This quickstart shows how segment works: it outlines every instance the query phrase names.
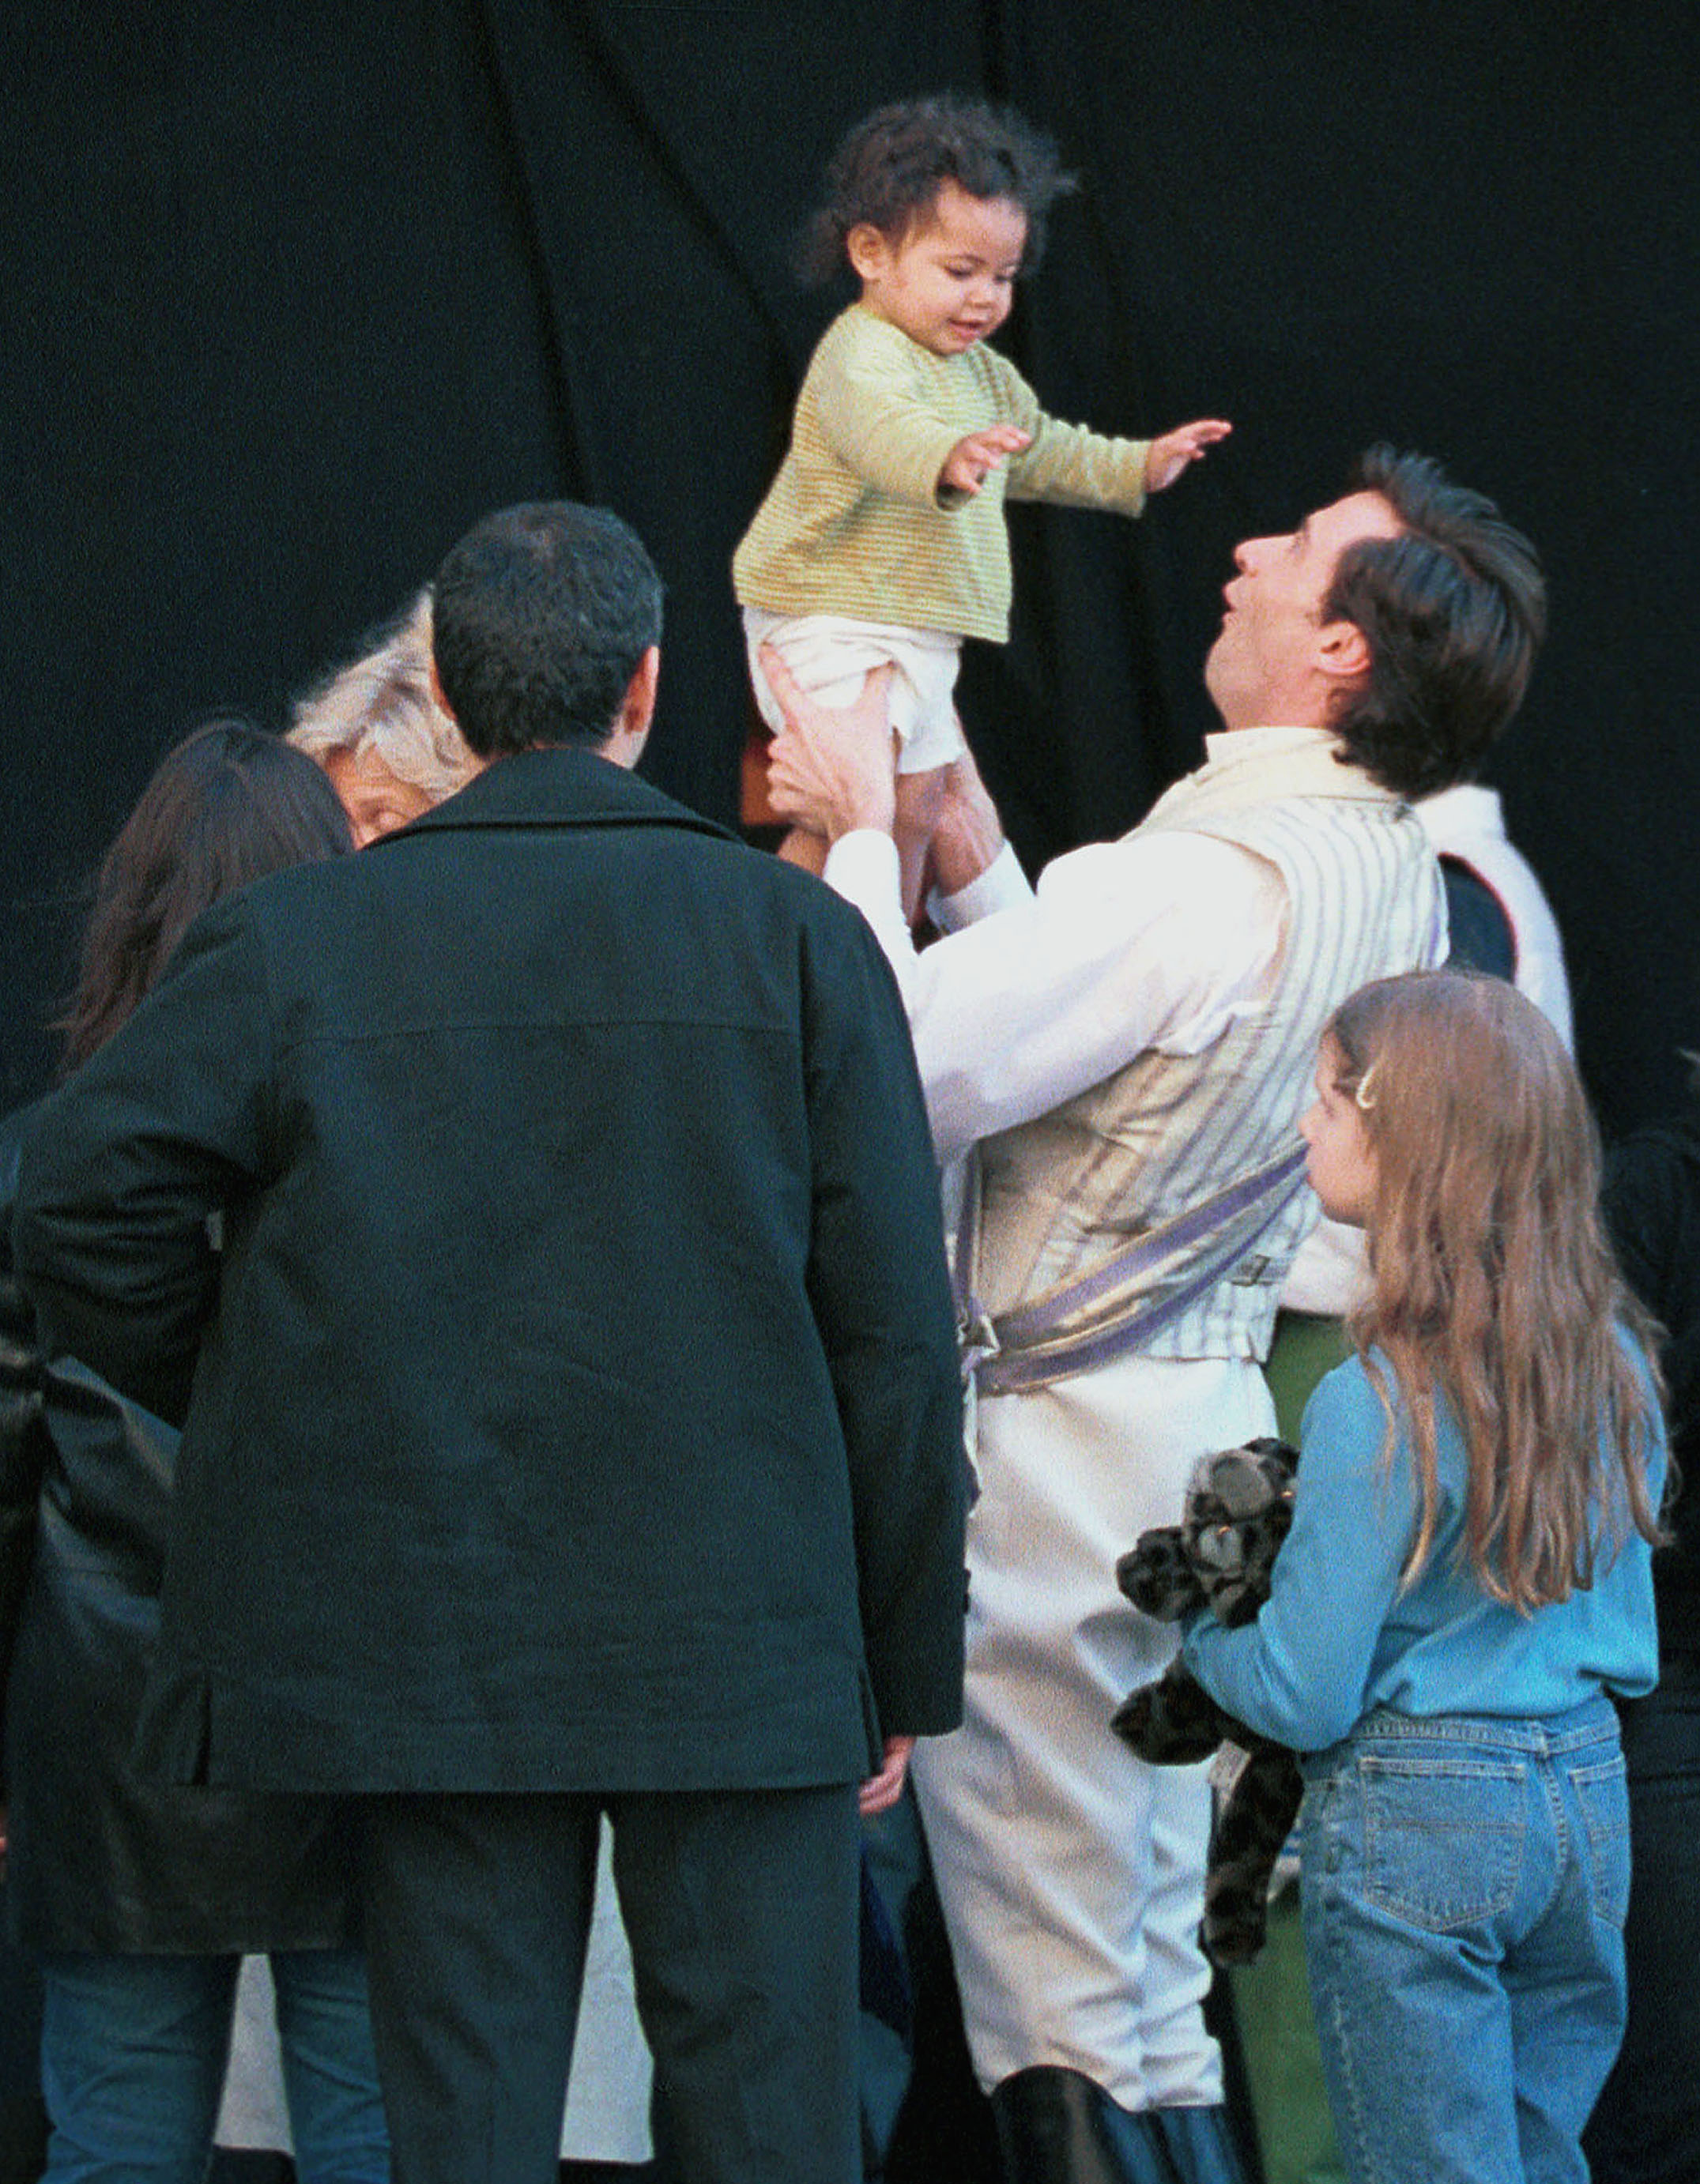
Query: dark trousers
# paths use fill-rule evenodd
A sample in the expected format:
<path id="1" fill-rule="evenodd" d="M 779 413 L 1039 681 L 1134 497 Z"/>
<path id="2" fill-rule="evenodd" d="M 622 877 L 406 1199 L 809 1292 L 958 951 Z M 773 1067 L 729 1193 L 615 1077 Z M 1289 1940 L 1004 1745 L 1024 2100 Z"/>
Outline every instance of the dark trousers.
<path id="1" fill-rule="evenodd" d="M 736 1793 L 398 1796 L 363 1798 L 363 1889 L 374 2037 L 390 2122 L 395 2184 L 553 2184 L 592 1903 L 599 1813 L 611 1819 L 616 1882 L 634 1962 L 638 2010 L 653 2054 L 666 2141 L 694 2184 L 851 2184 L 860 2175 L 857 2098 L 859 1841 L 854 1786 Z"/>
<path id="2" fill-rule="evenodd" d="M 1656 1691 L 1620 1708 L 1629 1777 L 1632 1873 L 1625 1941 L 1629 1989 L 1628 2022 L 1623 2047 L 1583 2140 L 1596 2184 L 1700 2184 L 1700 1658 L 1681 1654 L 1665 1658 Z"/>
<path id="3" fill-rule="evenodd" d="M 44 2165 L 48 2127 L 41 2089 L 40 2053 L 42 2015 L 42 1983 L 37 1962 L 12 1943 L 8 1930 L 4 1858 L 0 1857 L 0 2184 L 35 2184 Z"/>

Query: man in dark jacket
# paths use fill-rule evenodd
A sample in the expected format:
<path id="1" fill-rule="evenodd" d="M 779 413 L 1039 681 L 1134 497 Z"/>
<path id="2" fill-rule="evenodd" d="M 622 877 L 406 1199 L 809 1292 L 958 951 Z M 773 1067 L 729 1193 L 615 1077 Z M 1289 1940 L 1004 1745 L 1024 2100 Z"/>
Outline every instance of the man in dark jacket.
<path id="1" fill-rule="evenodd" d="M 53 1339 L 185 1429 L 159 1646 L 142 1747 L 167 1779 L 358 1798 L 374 2016 L 400 2184 L 552 2179 L 601 1811 L 613 1819 L 616 1870 L 671 2138 L 693 2179 L 847 2180 L 856 2174 L 857 1808 L 896 1793 L 910 1741 L 956 1724 L 961 1686 L 962 1468 L 953 1336 L 929 1144 L 895 989 L 863 922 L 811 878 L 732 841 L 634 778 L 656 691 L 659 583 L 637 540 L 606 513 L 549 503 L 487 519 L 449 555 L 435 586 L 435 659 L 445 699 L 485 767 L 460 794 L 357 857 L 277 875 L 202 918 L 149 1001 L 45 1109 L 25 1154 L 14 1247 Z"/>

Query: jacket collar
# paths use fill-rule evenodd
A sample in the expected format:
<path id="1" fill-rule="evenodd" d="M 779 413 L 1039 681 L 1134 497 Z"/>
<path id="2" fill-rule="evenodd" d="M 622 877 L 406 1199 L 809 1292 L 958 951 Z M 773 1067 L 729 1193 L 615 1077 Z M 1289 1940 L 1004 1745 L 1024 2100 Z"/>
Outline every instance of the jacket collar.
<path id="1" fill-rule="evenodd" d="M 625 769 L 582 748 L 566 746 L 527 750 L 493 760 L 462 789 L 406 826 L 369 845 L 406 839 L 423 830 L 565 826 L 672 826 L 734 840 L 728 830 L 700 816 Z"/>

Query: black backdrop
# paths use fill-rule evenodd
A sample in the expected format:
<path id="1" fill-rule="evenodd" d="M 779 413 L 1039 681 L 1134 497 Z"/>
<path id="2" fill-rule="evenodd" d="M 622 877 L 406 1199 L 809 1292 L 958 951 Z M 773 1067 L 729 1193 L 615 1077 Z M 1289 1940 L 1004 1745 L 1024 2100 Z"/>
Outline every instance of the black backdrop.
<path id="1" fill-rule="evenodd" d="M 1700 587 L 1696 458 L 1700 34 L 1693 13 L 1566 0 L 946 0 L 747 7 L 630 0 L 281 0 L 264 11 L 203 0 L 10 0 L 0 20 L 0 526 L 4 887 L 0 1095 L 8 1104 L 45 1082 L 82 883 L 160 750 L 215 708 L 281 724 L 291 694 L 408 597 L 466 521 L 499 502 L 568 493 L 616 505 L 651 545 L 670 592 L 661 722 L 644 771 L 704 811 L 732 819 L 748 718 L 727 559 L 778 458 L 798 373 L 833 299 L 797 292 L 786 254 L 835 134 L 882 98 L 945 86 L 1008 98 L 1056 134 L 1082 181 L 1005 338 L 1051 409 L 1112 430 L 1148 432 L 1201 413 L 1232 416 L 1236 437 L 1132 526 L 1106 516 L 1017 510 L 1017 632 L 1006 651 L 973 649 L 963 700 L 987 770 L 1028 862 L 1129 823 L 1196 755 L 1208 716 L 1198 677 L 1234 540 L 1334 495 L 1357 449 L 1381 436 L 1437 454 L 1530 530 L 1548 560 L 1555 627 L 1524 718 L 1491 771 L 1561 914 L 1574 968 L 1584 1070 L 1613 1128 L 1674 1104 L 1683 1046 L 1700 1045 L 1693 604 Z"/>

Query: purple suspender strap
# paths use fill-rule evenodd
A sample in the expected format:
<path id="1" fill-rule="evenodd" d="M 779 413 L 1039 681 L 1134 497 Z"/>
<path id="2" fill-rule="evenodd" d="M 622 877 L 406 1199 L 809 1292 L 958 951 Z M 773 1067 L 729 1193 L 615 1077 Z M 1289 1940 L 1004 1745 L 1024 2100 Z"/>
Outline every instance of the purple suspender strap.
<path id="1" fill-rule="evenodd" d="M 958 1231 L 956 1268 L 965 1373 L 971 1373 L 982 1396 L 1017 1392 L 1095 1368 L 1140 1348 L 1182 1315 L 1234 1269 L 1290 1202 L 1302 1179 L 1306 1154 L 1301 1145 L 1163 1224 L 1137 1237 L 1099 1267 L 1003 1315 L 989 1318 L 973 1293 L 978 1193 L 971 1182 Z"/>

